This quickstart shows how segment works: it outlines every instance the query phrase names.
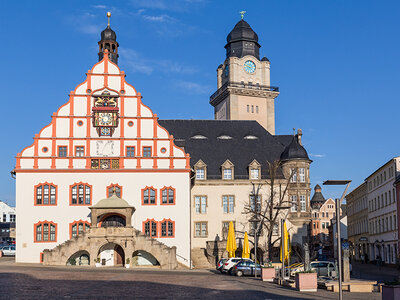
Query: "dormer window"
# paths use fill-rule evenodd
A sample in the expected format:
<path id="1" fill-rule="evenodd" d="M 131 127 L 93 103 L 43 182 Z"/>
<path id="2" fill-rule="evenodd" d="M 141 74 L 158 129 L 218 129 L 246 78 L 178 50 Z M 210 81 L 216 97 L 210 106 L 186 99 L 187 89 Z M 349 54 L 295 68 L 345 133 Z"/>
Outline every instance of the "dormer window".
<path id="1" fill-rule="evenodd" d="M 232 179 L 232 169 L 224 169 L 223 177 L 224 179 L 228 179 L 228 180 Z"/>
<path id="2" fill-rule="evenodd" d="M 257 137 L 252 135 L 248 135 L 243 138 L 249 140 L 255 140 L 259 138 Z"/>
<path id="3" fill-rule="evenodd" d="M 208 138 L 202 135 L 195 135 L 190 138 L 192 139 L 206 139 Z"/>
<path id="4" fill-rule="evenodd" d="M 207 178 L 206 167 L 207 167 L 205 163 L 201 160 L 200 160 L 194 165 L 195 175 L 195 179 L 198 180 L 206 180 Z"/>
<path id="5" fill-rule="evenodd" d="M 227 135 L 222 135 L 217 138 L 218 139 L 223 140 L 227 140 L 232 139 L 232 137 Z"/>
<path id="6" fill-rule="evenodd" d="M 254 180 L 261 179 L 261 166 L 255 159 L 249 164 L 248 168 L 249 172 L 249 178 L 250 180 Z"/>
<path id="7" fill-rule="evenodd" d="M 222 164 L 221 169 L 222 167 L 222 179 L 225 180 L 230 180 L 234 179 L 234 167 L 233 163 L 228 160 L 227 160 Z"/>
<path id="8" fill-rule="evenodd" d="M 251 179 L 259 179 L 259 169 L 253 169 L 253 167 L 250 171 Z"/>
<path id="9" fill-rule="evenodd" d="M 204 168 L 200 168 L 196 169 L 196 179 L 199 180 L 204 180 L 205 178 L 205 172 Z"/>

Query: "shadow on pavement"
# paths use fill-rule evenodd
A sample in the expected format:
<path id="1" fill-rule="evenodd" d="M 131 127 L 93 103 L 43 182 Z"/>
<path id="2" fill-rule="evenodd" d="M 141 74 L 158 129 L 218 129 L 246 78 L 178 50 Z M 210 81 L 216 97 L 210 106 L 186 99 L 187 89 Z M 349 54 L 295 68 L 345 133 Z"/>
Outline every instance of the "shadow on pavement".
<path id="1" fill-rule="evenodd" d="M 221 290 L 161 283 L 144 281 L 119 281 L 97 280 L 74 280 L 72 277 L 65 280 L 57 280 L 51 279 L 41 280 L 29 275 L 18 273 L 0 273 L 0 299 L 40 299 L 44 298 L 55 299 L 148 299 L 243 299 L 305 299 L 302 297 L 291 297 L 270 293 L 264 291 L 246 290 Z"/>

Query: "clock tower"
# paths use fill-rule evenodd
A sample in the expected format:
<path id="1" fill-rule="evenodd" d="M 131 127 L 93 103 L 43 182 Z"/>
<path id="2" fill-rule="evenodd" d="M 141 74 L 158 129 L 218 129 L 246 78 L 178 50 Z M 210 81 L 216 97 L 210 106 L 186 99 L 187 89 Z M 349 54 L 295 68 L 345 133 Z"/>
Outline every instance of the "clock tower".
<path id="1" fill-rule="evenodd" d="M 235 26 L 231 32 L 227 35 L 226 54 L 226 59 L 217 69 L 217 79 L 218 89 L 210 98 L 210 103 L 214 108 L 215 120 L 256 120 L 267 130 L 274 135 L 275 133 L 275 124 L 274 101 L 279 93 L 279 88 L 270 85 L 270 61 L 265 57 L 260 60 L 258 37 L 247 22 L 242 19 Z"/>

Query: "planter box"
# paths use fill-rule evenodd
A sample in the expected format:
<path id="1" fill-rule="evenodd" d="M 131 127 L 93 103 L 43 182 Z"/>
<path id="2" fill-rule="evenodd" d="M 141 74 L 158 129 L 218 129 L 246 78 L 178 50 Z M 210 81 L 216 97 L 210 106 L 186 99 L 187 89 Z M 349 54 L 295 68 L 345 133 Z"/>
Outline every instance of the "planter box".
<path id="1" fill-rule="evenodd" d="M 275 268 L 271 267 L 273 268 L 262 268 L 261 271 L 261 277 L 262 281 L 266 281 L 273 282 L 273 281 L 275 277 Z"/>
<path id="2" fill-rule="evenodd" d="M 382 300 L 400 300 L 400 285 L 383 285 L 382 288 Z"/>
<path id="3" fill-rule="evenodd" d="M 316 292 L 317 290 L 317 273 L 296 273 L 296 289 L 299 291 L 307 291 Z"/>

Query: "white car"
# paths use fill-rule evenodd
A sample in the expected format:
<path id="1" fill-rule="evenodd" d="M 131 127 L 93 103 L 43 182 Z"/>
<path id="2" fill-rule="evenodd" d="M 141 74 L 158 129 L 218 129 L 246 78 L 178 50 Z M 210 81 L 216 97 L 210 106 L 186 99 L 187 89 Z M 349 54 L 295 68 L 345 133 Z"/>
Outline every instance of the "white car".
<path id="1" fill-rule="evenodd" d="M 10 245 L 8 246 L 4 246 L 0 251 L 2 252 L 2 256 L 15 256 L 16 254 L 16 250 L 14 245 Z"/>
<path id="2" fill-rule="evenodd" d="M 244 260 L 245 261 L 251 261 L 252 263 L 252 260 L 247 258 L 230 258 L 226 261 L 225 261 L 223 266 L 221 270 L 223 274 L 224 273 L 228 273 L 231 274 L 232 268 L 239 262 Z"/>

